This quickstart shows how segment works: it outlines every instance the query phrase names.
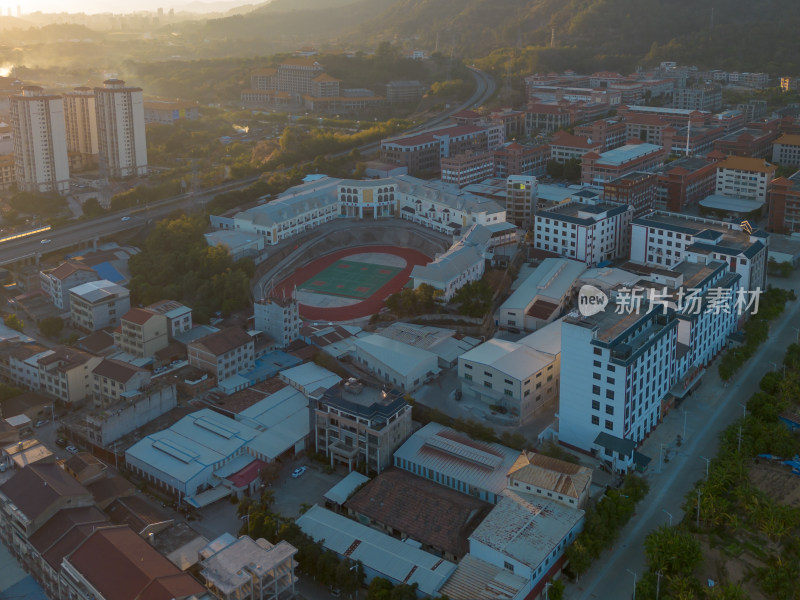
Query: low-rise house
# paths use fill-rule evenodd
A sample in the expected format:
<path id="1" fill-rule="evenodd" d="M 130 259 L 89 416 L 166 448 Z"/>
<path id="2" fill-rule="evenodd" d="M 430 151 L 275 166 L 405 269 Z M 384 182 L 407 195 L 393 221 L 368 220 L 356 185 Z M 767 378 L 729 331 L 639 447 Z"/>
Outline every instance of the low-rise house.
<path id="1" fill-rule="evenodd" d="M 115 333 L 115 343 L 122 351 L 137 357 L 151 357 L 168 345 L 168 319 L 165 315 L 150 309 L 134 308 L 124 314 L 121 320 L 120 326 Z"/>
<path id="2" fill-rule="evenodd" d="M 70 310 L 70 290 L 83 284 L 99 280 L 100 278 L 96 271 L 89 267 L 79 263 L 68 261 L 53 269 L 45 271 L 40 271 L 40 284 L 42 289 L 56 308 L 65 311 Z"/>
<path id="3" fill-rule="evenodd" d="M 240 372 L 252 368 L 254 364 L 254 341 L 251 335 L 238 327 L 230 327 L 210 334 L 191 342 L 187 346 L 189 364 L 210 373 L 219 381 L 223 380 Z"/>
<path id="4" fill-rule="evenodd" d="M 593 469 L 530 451 L 522 451 L 518 459 L 511 469 L 508 474 L 508 487 L 513 490 L 536 496 L 540 496 L 578 508 L 583 508 L 589 497 Z"/>
<path id="5" fill-rule="evenodd" d="M 125 362 L 113 359 L 103 359 L 92 371 L 92 393 L 95 405 L 99 407 L 107 406 L 116 402 L 126 396 L 130 396 L 151 382 L 150 372 Z"/>
<path id="6" fill-rule="evenodd" d="M 69 290 L 71 320 L 77 328 L 90 332 L 105 328 L 119 325 L 121 317 L 130 310 L 130 293 L 127 289 L 108 280 L 100 280 L 82 284 Z"/>
<path id="7" fill-rule="evenodd" d="M 163 315 L 167 318 L 168 332 L 168 338 L 173 339 L 180 334 L 189 331 L 192 327 L 192 309 L 174 300 L 162 300 L 146 307 L 147 310 L 154 311 Z"/>
<path id="8" fill-rule="evenodd" d="M 53 352 L 40 344 L 34 342 L 4 341 L 0 344 L 0 373 L 5 380 L 23 389 L 38 390 L 40 386 L 38 360 Z"/>
<path id="9" fill-rule="evenodd" d="M 73 348 L 62 346 L 56 348 L 53 353 L 43 357 L 38 362 L 41 390 L 57 398 L 67 405 L 71 405 L 81 402 L 91 393 L 92 387 L 91 371 L 104 359 Z"/>

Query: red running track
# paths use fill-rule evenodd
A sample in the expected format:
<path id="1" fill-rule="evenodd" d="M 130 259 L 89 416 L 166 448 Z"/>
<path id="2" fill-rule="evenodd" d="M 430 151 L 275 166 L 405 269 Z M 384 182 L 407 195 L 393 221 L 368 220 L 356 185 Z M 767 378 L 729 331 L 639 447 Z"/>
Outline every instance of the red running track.
<path id="1" fill-rule="evenodd" d="M 344 321 L 371 316 L 383 308 L 385 299 L 390 295 L 401 290 L 408 281 L 413 267 L 417 265 L 427 265 L 432 259 L 417 250 L 392 246 L 365 246 L 343 249 L 324 256 L 295 271 L 293 275 L 279 283 L 274 290 L 276 295 L 290 295 L 295 288 L 319 273 L 337 261 L 356 254 L 367 253 L 383 253 L 402 257 L 406 262 L 406 266 L 393 278 L 376 291 L 373 295 L 361 302 L 347 306 L 324 308 L 299 304 L 299 311 L 302 317 L 309 320 L 330 321 Z"/>

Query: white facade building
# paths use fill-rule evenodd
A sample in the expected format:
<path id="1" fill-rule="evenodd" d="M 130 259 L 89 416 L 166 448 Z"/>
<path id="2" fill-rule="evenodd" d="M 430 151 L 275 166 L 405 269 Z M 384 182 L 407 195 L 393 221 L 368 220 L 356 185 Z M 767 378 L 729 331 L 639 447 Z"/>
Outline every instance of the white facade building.
<path id="1" fill-rule="evenodd" d="M 609 303 L 605 310 L 590 317 L 581 316 L 577 311 L 566 317 L 562 326 L 562 346 L 561 391 L 559 410 L 559 442 L 584 451 L 601 452 L 614 470 L 625 471 L 632 463 L 632 453 L 621 456 L 612 450 L 599 448 L 596 442 L 598 435 L 604 433 L 636 447 L 655 428 L 661 416 L 661 403 L 673 384 L 676 373 L 676 358 L 678 335 L 678 320 L 673 313 L 663 314 L 662 309 L 645 312 L 648 308 L 643 301 L 640 311 L 618 313 L 615 303 Z"/>
<path id="2" fill-rule="evenodd" d="M 701 255 L 712 260 L 719 260 L 727 263 L 731 272 L 741 275 L 741 286 L 748 291 L 758 288 L 766 289 L 767 263 L 769 235 L 761 230 L 753 230 L 751 234 L 742 229 L 742 225 L 675 213 L 656 211 L 649 215 L 633 220 L 631 228 L 631 249 L 630 258 L 632 262 L 657 267 L 670 268 L 688 258 Z"/>
<path id="3" fill-rule="evenodd" d="M 254 328 L 270 336 L 277 347 L 285 348 L 293 341 L 300 337 L 300 327 L 301 323 L 297 301 L 293 298 L 283 298 L 271 297 L 254 302 Z"/>
<path id="4" fill-rule="evenodd" d="M 95 163 L 98 158 L 98 142 L 96 105 L 94 93 L 90 87 L 79 87 L 64 95 L 64 103 L 67 140 L 67 147 L 69 152 L 78 154 Z"/>
<path id="5" fill-rule="evenodd" d="M 130 293 L 128 289 L 106 280 L 99 280 L 86 283 L 70 289 L 70 313 L 73 324 L 82 330 L 95 331 L 108 327 L 114 327 L 120 324 L 121 319 L 130 309 Z"/>
<path id="6" fill-rule="evenodd" d="M 534 242 L 535 248 L 556 253 L 592 266 L 605 261 L 628 255 L 630 223 L 633 217 L 633 207 L 626 205 L 608 202 L 592 204 L 571 201 L 537 213 L 535 219 Z"/>
<path id="7" fill-rule="evenodd" d="M 70 262 L 65 262 L 54 269 L 46 271 L 40 271 L 40 287 L 56 308 L 66 311 L 70 309 L 70 289 L 89 282 L 101 279 L 96 271 L 82 264 Z"/>
<path id="8" fill-rule="evenodd" d="M 63 101 L 61 96 L 45 95 L 41 87 L 35 86 L 25 86 L 21 94 L 10 96 L 10 107 L 13 136 L 17 186 L 22 191 L 43 193 L 50 192 L 67 193 L 69 189 L 69 165 Z"/>
<path id="9" fill-rule="evenodd" d="M 731 156 L 717 164 L 717 169 L 715 193 L 720 195 L 759 201 L 765 203 L 770 182 L 774 179 L 776 170 L 775 166 L 760 158 L 751 158 L 735 156 Z"/>
<path id="10" fill-rule="evenodd" d="M 101 168 L 106 170 L 108 177 L 119 178 L 147 175 L 147 155 L 143 97 L 141 88 L 126 87 L 124 81 L 116 79 L 104 80 L 104 87 L 94 89 L 95 96 L 98 144 Z"/>

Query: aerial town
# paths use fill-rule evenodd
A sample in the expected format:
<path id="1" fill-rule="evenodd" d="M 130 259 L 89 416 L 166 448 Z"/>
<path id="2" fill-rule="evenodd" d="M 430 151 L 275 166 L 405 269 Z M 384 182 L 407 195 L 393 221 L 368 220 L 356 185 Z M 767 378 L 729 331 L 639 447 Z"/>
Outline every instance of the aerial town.
<path id="1" fill-rule="evenodd" d="M 725 70 L 656 59 L 631 71 L 497 68 L 455 59 L 444 32 L 433 45 L 374 44 L 371 50 L 324 52 L 311 45 L 251 60 L 217 103 L 199 95 L 170 96 L 143 72 L 94 68 L 90 77 L 16 65 L 0 73 L 0 598 L 40 600 L 318 600 L 330 598 L 381 600 L 798 599 L 800 506 L 800 75 Z M 167 23 L 178 41 L 183 13 L 159 10 L 129 24 L 126 38 Z"/>

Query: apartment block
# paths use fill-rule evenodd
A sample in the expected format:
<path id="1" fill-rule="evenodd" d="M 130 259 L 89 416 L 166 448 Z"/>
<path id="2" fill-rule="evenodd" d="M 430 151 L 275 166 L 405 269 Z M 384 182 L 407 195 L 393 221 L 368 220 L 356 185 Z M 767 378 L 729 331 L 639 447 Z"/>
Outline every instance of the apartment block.
<path id="1" fill-rule="evenodd" d="M 714 141 L 714 149 L 726 155 L 755 158 L 771 158 L 773 151 L 773 144 L 780 134 L 778 124 L 762 128 L 752 126 L 734 131 Z"/>
<path id="2" fill-rule="evenodd" d="M 570 134 L 565 131 L 557 131 L 553 136 L 550 144 L 551 152 L 550 159 L 562 164 L 570 160 L 575 159 L 580 160 L 582 156 L 590 152 L 595 153 L 602 153 L 603 143 L 592 139 Z"/>
<path id="3" fill-rule="evenodd" d="M 721 86 L 714 84 L 700 84 L 695 86 L 680 88 L 676 88 L 673 93 L 673 107 L 685 110 L 698 110 L 712 112 L 719 111 L 722 107 L 722 99 Z"/>
<path id="4" fill-rule="evenodd" d="M 666 164 L 654 171 L 658 179 L 656 207 L 662 210 L 673 212 L 682 212 L 687 208 L 693 207 L 701 200 L 714 193 L 716 185 L 718 155 L 713 153 L 705 157 L 684 157 Z"/>
<path id="5" fill-rule="evenodd" d="M 581 180 L 583 184 L 601 184 L 635 171 L 650 171 L 663 165 L 668 152 L 660 146 L 643 142 L 635 143 L 629 143 L 624 146 L 601 154 L 594 152 L 589 152 L 583 156 L 581 168 Z"/>
<path id="6" fill-rule="evenodd" d="M 574 131 L 575 135 L 587 138 L 602 145 L 599 152 L 605 152 L 623 146 L 630 137 L 627 130 L 627 122 L 617 117 L 613 118 L 599 119 L 587 124 L 579 125 L 575 126 Z"/>
<path id="7" fill-rule="evenodd" d="M 440 158 L 441 182 L 458 185 L 460 187 L 479 182 L 491 177 L 494 173 L 494 158 L 493 153 L 488 151 L 476 152 L 468 151 L 466 153 Z"/>
<path id="8" fill-rule="evenodd" d="M 91 88 L 85 87 L 77 87 L 71 92 L 64 93 L 64 111 L 67 139 L 67 147 L 71 160 L 71 167 L 77 169 L 91 168 L 98 164 L 98 144 L 96 106 L 95 97 Z"/>
<path id="9" fill-rule="evenodd" d="M 632 262 L 645 265 L 670 269 L 684 260 L 699 260 L 700 255 L 708 260 L 717 260 L 727 262 L 730 271 L 741 276 L 741 287 L 746 290 L 766 289 L 766 271 L 769 237 L 767 233 L 756 229 L 749 233 L 738 224 L 668 212 L 656 211 L 649 215 L 634 219 L 631 226 L 631 247 L 630 258 Z"/>
<path id="10" fill-rule="evenodd" d="M 505 143 L 493 151 L 494 167 L 494 177 L 504 178 L 513 175 L 542 176 L 546 174 L 546 166 L 551 154 L 548 145 L 531 146 L 523 145 L 515 141 Z"/>
<path id="11" fill-rule="evenodd" d="M 556 253 L 564 257 L 579 261 L 591 266 L 626 255 L 629 247 L 629 227 L 635 210 L 629 205 L 606 202 L 595 204 L 586 204 L 576 201 L 570 201 L 539 212 L 535 216 L 534 238 L 533 246 L 538 249 Z"/>
<path id="12" fill-rule="evenodd" d="M 207 372 L 216 377 L 217 381 L 222 381 L 240 372 L 252 368 L 254 364 L 254 340 L 247 332 L 236 327 L 229 327 L 197 339 L 187 345 L 189 364 Z"/>
<path id="13" fill-rule="evenodd" d="M 118 360 L 110 359 L 103 359 L 92 371 L 92 391 L 95 407 L 100 408 L 108 406 L 117 402 L 127 396 L 132 396 L 144 386 L 150 383 L 151 375 L 149 371 Z"/>
<path id="14" fill-rule="evenodd" d="M 177 335 L 189 331 L 192 327 L 192 309 L 174 300 L 162 300 L 146 307 L 147 310 L 154 311 L 165 316 L 167 320 L 168 337 L 173 340 Z"/>
<path id="15" fill-rule="evenodd" d="M 772 154 L 772 162 L 784 166 L 800 167 L 800 135 L 794 134 L 784 134 L 774 142 Z"/>
<path id="16" fill-rule="evenodd" d="M 21 94 L 11 95 L 9 99 L 14 148 L 15 176 L 17 186 L 21 191 L 43 193 L 52 192 L 65 193 L 69 192 L 69 166 L 63 97 L 54 95 L 46 95 L 40 86 L 24 86 Z"/>
<path id="17" fill-rule="evenodd" d="M 152 357 L 160 350 L 167 347 L 169 340 L 169 328 L 166 316 L 153 310 L 140 308 L 133 308 L 122 316 L 120 326 L 114 335 L 116 344 L 124 352 L 140 358 Z"/>
<path id="18" fill-rule="evenodd" d="M 532 226 L 536 210 L 536 203 L 538 186 L 536 178 L 531 176 L 512 175 L 506 178 L 506 220 L 524 229 L 528 229 Z"/>
<path id="19" fill-rule="evenodd" d="M 365 387 L 359 383 L 346 382 L 327 390 L 322 397 L 310 397 L 314 443 L 315 450 L 328 456 L 332 465 L 346 463 L 351 472 L 360 463 L 365 463 L 367 470 L 380 473 L 392 464 L 392 456 L 412 433 L 411 407 L 399 392 L 381 391 Z"/>
<path id="20" fill-rule="evenodd" d="M 765 202 L 770 183 L 774 177 L 777 167 L 762 159 L 731 156 L 717 163 L 715 194 Z"/>
<path id="21" fill-rule="evenodd" d="M 55 307 L 66 312 L 70 309 L 70 290 L 83 284 L 100 280 L 99 275 L 92 269 L 82 264 L 68 261 L 51 270 L 40 271 L 40 287 Z"/>
<path id="22" fill-rule="evenodd" d="M 407 103 L 412 102 L 417 102 L 423 97 L 424 89 L 420 81 L 412 80 L 408 81 L 390 81 L 386 86 L 386 99 L 391 104 Z"/>
<path id="23" fill-rule="evenodd" d="M 7 340 L 0 345 L 0 375 L 3 380 L 21 388 L 35 391 L 40 389 L 39 371 L 38 362 L 41 358 L 54 352 L 37 343 Z"/>
<path id="24" fill-rule="evenodd" d="M 658 183 L 658 178 L 654 173 L 643 171 L 635 171 L 603 184 L 603 193 L 605 201 L 628 205 L 633 208 L 633 217 L 641 216 L 654 210 L 656 202 Z"/>
<path id="25" fill-rule="evenodd" d="M 271 338 L 277 347 L 285 348 L 293 341 L 299 339 L 301 321 L 297 301 L 293 298 L 267 297 L 254 303 L 254 328 L 263 332 Z"/>
<path id="26" fill-rule="evenodd" d="M 118 325 L 122 316 L 130 310 L 130 292 L 125 288 L 106 280 L 99 280 L 85 283 L 69 290 L 70 302 L 70 313 L 73 324 L 80 329 L 91 332 L 108 327 L 114 327 Z"/>
<path id="27" fill-rule="evenodd" d="M 103 88 L 94 88 L 96 108 L 100 168 L 112 179 L 143 176 L 147 175 L 147 154 L 143 97 L 141 87 L 126 87 L 124 81 L 117 79 L 109 79 L 103 82 Z"/>
<path id="28" fill-rule="evenodd" d="M 175 100 L 145 100 L 143 103 L 145 124 L 153 123 L 164 124 L 173 124 L 177 121 L 182 119 L 191 120 L 197 119 L 200 115 L 198 105 L 191 102 Z"/>
<path id="29" fill-rule="evenodd" d="M 56 347 L 53 352 L 39 358 L 38 363 L 40 389 L 59 399 L 68 407 L 80 403 L 92 393 L 92 371 L 104 359 L 70 347 Z"/>
<path id="30" fill-rule="evenodd" d="M 549 133 L 559 129 L 569 127 L 575 123 L 578 119 L 578 107 L 568 102 L 563 101 L 558 103 L 545 103 L 537 102 L 529 105 L 526 111 L 525 124 L 525 132 L 529 135 L 539 132 Z"/>
<path id="31" fill-rule="evenodd" d="M 769 208 L 768 229 L 775 232 L 784 233 L 800 233 L 800 170 L 789 177 L 783 177 L 775 179 L 771 182 L 771 188 L 768 195 Z"/>

